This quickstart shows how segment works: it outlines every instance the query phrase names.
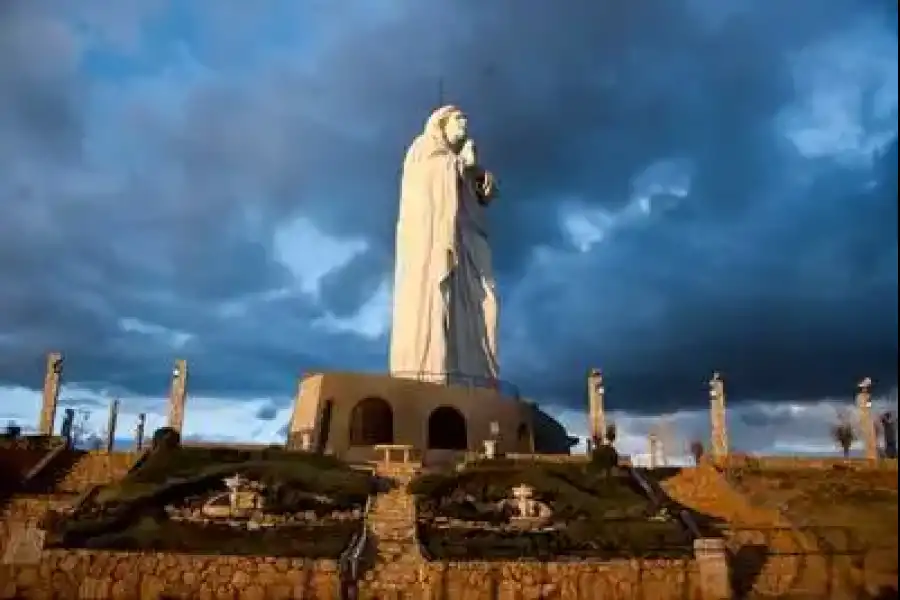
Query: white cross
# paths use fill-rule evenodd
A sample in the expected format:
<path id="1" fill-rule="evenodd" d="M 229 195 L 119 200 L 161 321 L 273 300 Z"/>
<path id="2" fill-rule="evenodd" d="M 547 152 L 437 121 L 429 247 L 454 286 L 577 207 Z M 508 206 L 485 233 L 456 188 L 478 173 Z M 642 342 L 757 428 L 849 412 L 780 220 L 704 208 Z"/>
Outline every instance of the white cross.
<path id="1" fill-rule="evenodd" d="M 515 498 L 520 501 L 526 501 L 531 499 L 532 494 L 533 490 L 531 487 L 524 484 L 522 484 L 512 489 L 512 491 Z"/>

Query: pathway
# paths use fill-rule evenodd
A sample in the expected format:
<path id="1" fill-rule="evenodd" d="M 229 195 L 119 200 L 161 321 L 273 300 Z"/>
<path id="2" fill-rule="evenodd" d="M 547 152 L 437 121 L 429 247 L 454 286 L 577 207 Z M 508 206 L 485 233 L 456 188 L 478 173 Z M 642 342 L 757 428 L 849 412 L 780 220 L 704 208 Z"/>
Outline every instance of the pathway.
<path id="1" fill-rule="evenodd" d="M 420 581 L 424 560 L 415 537 L 415 509 L 413 496 L 405 488 L 417 471 L 417 466 L 393 465 L 379 465 L 376 474 L 381 477 L 393 479 L 397 484 L 395 488 L 376 497 L 370 510 L 367 519 L 374 562 L 360 581 L 360 599 L 409 600 L 420 597 L 416 592 L 422 588 L 415 584 Z"/>

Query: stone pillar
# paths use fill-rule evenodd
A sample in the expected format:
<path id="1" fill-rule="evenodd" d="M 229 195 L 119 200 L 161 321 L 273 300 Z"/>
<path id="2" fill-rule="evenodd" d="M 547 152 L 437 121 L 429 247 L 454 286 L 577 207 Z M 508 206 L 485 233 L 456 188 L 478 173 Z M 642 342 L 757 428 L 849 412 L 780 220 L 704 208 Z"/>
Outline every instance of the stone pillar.
<path id="1" fill-rule="evenodd" d="M 181 434 L 183 428 L 186 393 L 187 374 L 186 361 L 182 359 L 177 359 L 172 372 L 171 391 L 170 389 L 169 403 L 168 426 Z"/>
<path id="2" fill-rule="evenodd" d="M 143 450 L 144 442 L 146 419 L 146 413 L 139 413 L 134 433 L 135 439 L 135 447 L 137 452 L 141 452 Z"/>
<path id="3" fill-rule="evenodd" d="M 732 592 L 727 552 L 724 538 L 696 538 L 694 542 L 694 552 L 699 574 L 700 597 L 704 600 L 729 600 L 733 597 Z"/>
<path id="4" fill-rule="evenodd" d="M 651 432 L 648 437 L 649 447 L 649 468 L 654 469 L 658 468 L 659 438 L 655 432 Z"/>
<path id="5" fill-rule="evenodd" d="M 71 408 L 66 408 L 64 412 L 64 417 L 61 429 L 61 436 L 65 439 L 67 447 L 72 445 L 73 430 L 75 417 L 75 410 Z"/>
<path id="6" fill-rule="evenodd" d="M 870 378 L 866 376 L 858 385 L 858 391 L 856 395 L 856 404 L 858 411 L 858 418 L 865 449 L 865 455 L 868 460 L 875 460 L 878 458 L 878 446 L 876 426 L 872 416 L 871 408 L 872 404 L 871 399 L 871 392 L 872 382 Z"/>
<path id="7" fill-rule="evenodd" d="M 710 387 L 711 413 L 711 447 L 712 454 L 715 459 L 727 458 L 729 452 L 727 432 L 724 383 L 720 375 L 717 371 L 709 383 Z"/>
<path id="8" fill-rule="evenodd" d="M 588 379 L 589 417 L 589 434 L 592 440 L 596 440 L 602 443 L 606 443 L 606 423 L 604 409 L 604 403 L 605 389 L 601 370 L 595 368 L 591 370 Z"/>
<path id="9" fill-rule="evenodd" d="M 42 399 L 42 405 L 39 424 L 39 435 L 52 436 L 54 430 L 55 418 L 59 394 L 61 377 L 63 365 L 63 359 L 61 354 L 57 352 L 51 352 L 47 356 Z"/>
<path id="10" fill-rule="evenodd" d="M 108 423 L 107 428 L 106 451 L 109 452 L 113 451 L 119 406 L 120 400 L 117 398 L 112 400 L 109 409 Z"/>

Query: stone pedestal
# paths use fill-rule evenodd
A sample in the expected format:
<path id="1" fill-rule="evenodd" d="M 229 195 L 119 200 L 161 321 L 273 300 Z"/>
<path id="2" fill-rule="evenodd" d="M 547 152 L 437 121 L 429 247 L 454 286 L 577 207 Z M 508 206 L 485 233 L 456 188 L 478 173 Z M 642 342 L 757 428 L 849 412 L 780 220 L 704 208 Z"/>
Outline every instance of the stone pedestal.
<path id="1" fill-rule="evenodd" d="M 172 373 L 171 387 L 169 401 L 168 426 L 182 434 L 186 396 L 187 370 L 185 360 L 179 359 L 175 363 Z"/>
<path id="2" fill-rule="evenodd" d="M 601 443 L 605 442 L 606 431 L 605 408 L 604 410 L 605 388 L 602 373 L 599 369 L 592 369 L 588 377 L 589 419 L 589 434 L 592 440 L 595 440 Z"/>
<path id="3" fill-rule="evenodd" d="M 496 440 L 488 439 L 483 442 L 485 458 L 490 459 L 494 459 L 496 456 L 496 447 L 497 445 Z"/>
<path id="4" fill-rule="evenodd" d="M 872 416 L 871 408 L 872 404 L 871 399 L 871 392 L 872 380 L 867 377 L 858 384 L 858 392 L 856 396 L 856 404 L 858 411 L 858 418 L 865 449 L 865 455 L 868 460 L 875 460 L 878 458 L 878 446 L 876 425 Z"/>
<path id="5" fill-rule="evenodd" d="M 699 584 L 702 600 L 730 600 L 733 596 L 730 581 L 730 576 L 727 551 L 724 538 L 699 538 L 694 540 L 694 551 L 699 573 Z"/>
<path id="6" fill-rule="evenodd" d="M 712 456 L 716 459 L 723 459 L 727 457 L 729 452 L 726 419 L 726 413 L 724 383 L 720 377 L 719 373 L 715 373 L 712 379 L 709 383 L 710 387 L 711 415 L 711 450 Z"/>
<path id="7" fill-rule="evenodd" d="M 60 384 L 63 365 L 63 359 L 61 354 L 57 352 L 52 352 L 47 355 L 44 383 L 42 398 L 42 405 L 39 423 L 39 434 L 49 436 L 53 435 L 57 405 L 60 388 Z"/>

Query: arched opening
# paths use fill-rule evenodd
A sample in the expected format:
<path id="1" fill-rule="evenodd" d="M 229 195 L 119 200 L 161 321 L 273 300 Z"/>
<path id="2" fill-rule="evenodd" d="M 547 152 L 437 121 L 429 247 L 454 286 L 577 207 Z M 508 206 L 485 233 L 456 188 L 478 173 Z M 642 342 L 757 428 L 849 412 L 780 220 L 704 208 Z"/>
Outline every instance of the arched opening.
<path id="1" fill-rule="evenodd" d="M 330 430 L 334 403 L 332 399 L 326 399 L 323 409 L 320 420 L 317 438 L 317 452 L 324 452 L 327 446 Z"/>
<path id="2" fill-rule="evenodd" d="M 532 446 L 531 433 L 527 424 L 523 423 L 517 427 L 517 448 L 520 453 L 532 453 L 533 451 Z"/>
<path id="3" fill-rule="evenodd" d="M 435 409 L 429 417 L 427 427 L 427 445 L 429 449 L 456 450 L 466 450 L 468 446 L 467 441 L 467 427 L 465 417 L 458 409 L 448 406 L 443 406 Z"/>
<path id="4" fill-rule="evenodd" d="M 394 444 L 393 419 L 393 412 L 389 403 L 381 398 L 370 397 L 362 400 L 356 404 L 351 413 L 350 424 L 350 446 L 368 446 L 382 444 Z"/>

